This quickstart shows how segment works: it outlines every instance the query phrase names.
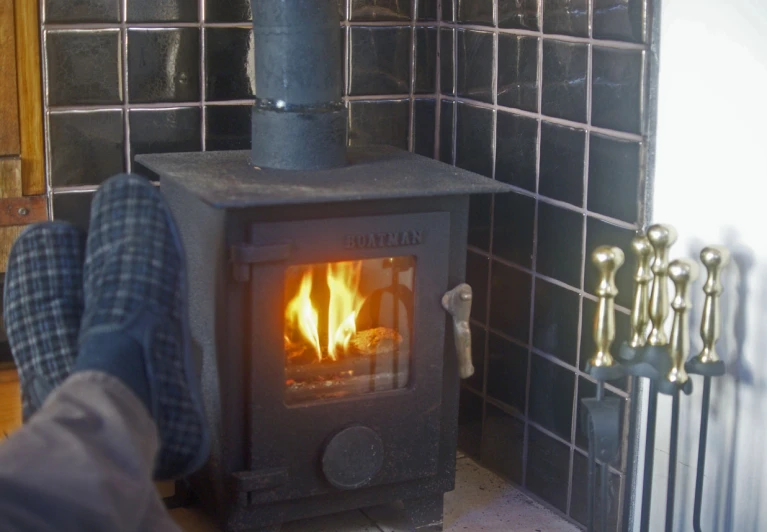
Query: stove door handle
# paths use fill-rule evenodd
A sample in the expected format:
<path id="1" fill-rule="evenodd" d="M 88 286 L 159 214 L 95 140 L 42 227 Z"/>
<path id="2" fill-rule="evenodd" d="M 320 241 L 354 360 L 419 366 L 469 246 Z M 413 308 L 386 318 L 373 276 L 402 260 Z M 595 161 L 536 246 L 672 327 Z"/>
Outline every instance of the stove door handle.
<path id="1" fill-rule="evenodd" d="M 472 288 L 467 284 L 463 283 L 443 295 L 442 302 L 443 308 L 453 317 L 454 335 L 458 360 L 458 371 L 460 378 L 465 379 L 474 374 L 474 367 L 472 362 L 471 349 L 471 335 L 469 321 L 471 309 L 472 295 Z"/>

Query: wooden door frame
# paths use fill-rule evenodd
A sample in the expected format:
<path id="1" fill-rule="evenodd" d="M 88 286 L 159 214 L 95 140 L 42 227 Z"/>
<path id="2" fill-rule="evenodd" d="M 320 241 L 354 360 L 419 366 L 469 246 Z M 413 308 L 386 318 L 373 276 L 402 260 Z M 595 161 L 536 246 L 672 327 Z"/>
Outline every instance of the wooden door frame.
<path id="1" fill-rule="evenodd" d="M 43 126 L 43 99 L 41 59 L 39 2 L 35 0 L 0 0 L 0 25 L 6 38 L 0 41 L 0 53 L 4 60 L 3 70 L 11 79 L 6 78 L 0 86 L 4 102 L 2 106 L 5 123 L 5 140 L 0 158 L 0 272 L 4 272 L 10 247 L 25 225 L 49 219 L 49 204 L 46 191 Z"/>

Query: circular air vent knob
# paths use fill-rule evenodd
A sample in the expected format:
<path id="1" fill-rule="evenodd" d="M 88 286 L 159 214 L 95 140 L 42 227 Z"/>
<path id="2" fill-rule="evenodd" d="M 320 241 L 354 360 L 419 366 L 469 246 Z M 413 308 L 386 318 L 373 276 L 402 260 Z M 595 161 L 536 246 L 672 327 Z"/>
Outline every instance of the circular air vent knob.
<path id="1" fill-rule="evenodd" d="M 382 441 L 376 432 L 366 426 L 354 426 L 342 430 L 332 437 L 325 448 L 322 459 L 322 469 L 328 481 L 335 487 L 341 489 L 353 489 L 365 486 L 371 481 L 382 467 L 384 450 Z"/>

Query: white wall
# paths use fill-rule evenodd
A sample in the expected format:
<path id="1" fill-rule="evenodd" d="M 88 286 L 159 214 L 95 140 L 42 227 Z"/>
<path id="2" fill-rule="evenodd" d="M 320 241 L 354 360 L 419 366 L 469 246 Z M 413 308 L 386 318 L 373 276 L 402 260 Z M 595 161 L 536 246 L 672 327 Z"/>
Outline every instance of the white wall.
<path id="1" fill-rule="evenodd" d="M 709 432 L 703 519 L 704 531 L 767 531 L 767 298 L 767 0 L 662 0 L 657 151 L 653 196 L 653 222 L 671 223 L 681 236 L 671 255 L 696 257 L 704 244 L 724 243 L 734 254 L 723 297 L 725 320 L 719 352 L 728 364 L 729 375 L 716 380 L 712 390 L 712 411 Z M 695 394 L 683 399 L 677 493 L 678 508 L 675 530 L 690 531 L 697 451 L 701 377 L 694 377 Z M 652 531 L 663 530 L 668 454 L 669 398 L 662 398 L 659 407 Z M 698 336 L 702 298 L 702 279 L 695 285 L 691 327 L 694 332 L 693 353 L 701 348 Z"/>

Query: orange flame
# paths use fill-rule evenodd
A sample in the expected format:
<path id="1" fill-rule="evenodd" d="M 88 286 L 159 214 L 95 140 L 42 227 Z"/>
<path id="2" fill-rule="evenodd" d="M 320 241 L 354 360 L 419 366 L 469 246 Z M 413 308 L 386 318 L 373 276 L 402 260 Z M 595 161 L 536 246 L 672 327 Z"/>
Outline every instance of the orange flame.
<path id="1" fill-rule="evenodd" d="M 359 291 L 362 261 L 351 261 L 328 264 L 326 280 L 329 291 L 329 299 L 327 305 L 328 324 L 327 331 L 327 355 L 334 361 L 348 350 L 350 342 L 356 332 L 356 319 L 364 300 Z M 311 298 L 312 284 L 312 267 L 308 267 L 303 274 L 298 292 L 286 307 L 286 345 L 293 345 L 290 339 L 300 335 L 300 341 L 309 344 L 316 351 L 319 361 L 324 357 L 319 339 L 319 314 Z"/>
<path id="2" fill-rule="evenodd" d="M 311 293 L 313 281 L 312 270 L 308 269 L 303 275 L 297 295 L 288 303 L 285 314 L 286 322 L 290 330 L 298 330 L 304 338 L 314 348 L 319 360 L 323 359 L 319 340 L 318 327 L 318 313 L 311 300 Z"/>
<path id="3" fill-rule="evenodd" d="M 327 273 L 327 282 L 330 292 L 328 330 L 328 351 L 331 358 L 335 361 L 339 355 L 347 350 L 351 339 L 356 332 L 356 322 L 357 314 L 361 305 L 361 298 L 358 293 L 361 269 L 361 261 L 329 263 Z"/>

